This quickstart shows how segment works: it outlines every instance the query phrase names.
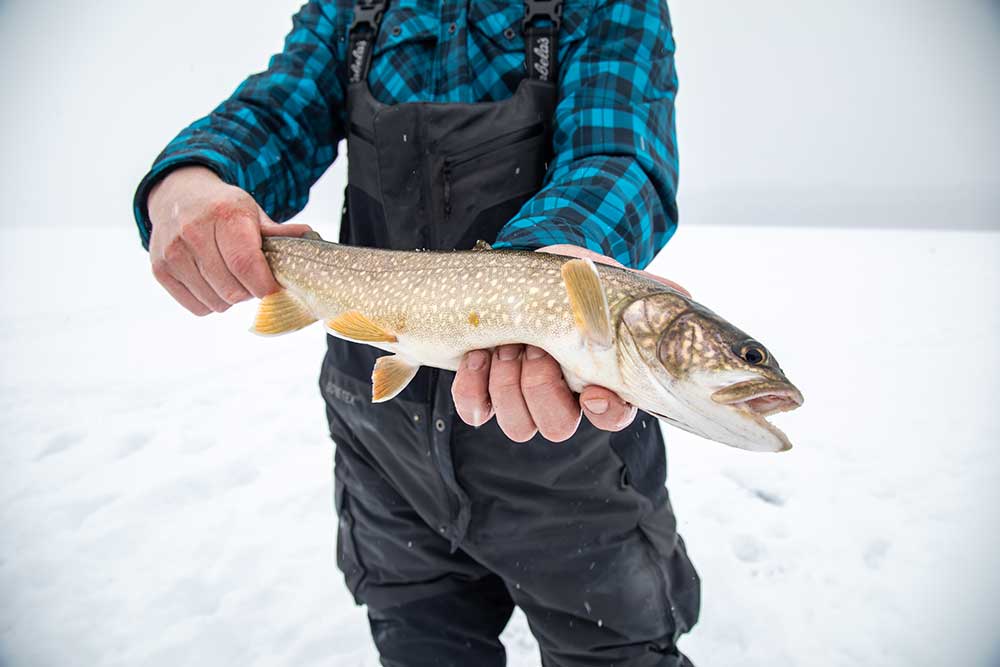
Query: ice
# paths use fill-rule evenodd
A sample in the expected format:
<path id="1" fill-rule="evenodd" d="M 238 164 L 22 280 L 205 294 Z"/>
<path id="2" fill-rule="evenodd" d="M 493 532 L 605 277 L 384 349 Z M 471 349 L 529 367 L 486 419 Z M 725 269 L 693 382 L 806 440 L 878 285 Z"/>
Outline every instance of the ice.
<path id="1" fill-rule="evenodd" d="M 0 663 L 14 665 L 377 665 L 363 609 L 355 607 L 335 566 L 330 444 L 315 381 L 324 345 L 320 326 L 273 340 L 247 334 L 254 306 L 244 303 L 223 316 L 189 317 L 155 285 L 128 223 L 118 228 L 16 228 L 5 231 L 0 267 L 7 317 L 1 330 L 0 426 Z M 667 428 L 671 495 L 685 542 L 703 579 L 703 618 L 681 647 L 700 665 L 990 665 L 1000 656 L 994 625 L 1000 598 L 996 527 L 1000 522 L 1000 420 L 995 404 L 1000 393 L 1000 233 L 713 227 L 688 225 L 657 259 L 653 269 L 687 286 L 695 297 L 764 342 L 806 397 L 801 410 L 774 418 L 796 446 L 784 455 L 751 454 Z M 538 666 L 537 647 L 519 611 L 503 636 L 513 667 Z"/>

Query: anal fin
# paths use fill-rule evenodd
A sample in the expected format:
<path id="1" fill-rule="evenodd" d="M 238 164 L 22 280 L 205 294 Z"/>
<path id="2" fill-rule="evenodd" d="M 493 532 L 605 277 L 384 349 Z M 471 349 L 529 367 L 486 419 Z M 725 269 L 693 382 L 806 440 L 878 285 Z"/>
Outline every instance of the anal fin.
<path id="1" fill-rule="evenodd" d="M 305 304 L 286 290 L 280 290 L 261 299 L 255 319 L 250 331 L 258 335 L 269 336 L 279 335 L 300 329 L 317 321 Z"/>
<path id="2" fill-rule="evenodd" d="M 367 343 L 384 342 L 392 343 L 397 342 L 396 336 L 372 321 L 357 311 L 348 311 L 326 322 L 326 326 L 333 332 L 350 340 Z"/>
<path id="3" fill-rule="evenodd" d="M 612 334 L 609 309 L 606 296 L 595 265 L 591 259 L 573 259 L 564 264 L 561 271 L 576 323 L 585 337 L 601 347 L 610 347 L 612 339 Z"/>
<path id="4" fill-rule="evenodd" d="M 376 360 L 372 374 L 372 403 L 378 403 L 390 400 L 406 387 L 419 369 L 419 366 L 406 361 L 396 355 L 381 356 Z"/>

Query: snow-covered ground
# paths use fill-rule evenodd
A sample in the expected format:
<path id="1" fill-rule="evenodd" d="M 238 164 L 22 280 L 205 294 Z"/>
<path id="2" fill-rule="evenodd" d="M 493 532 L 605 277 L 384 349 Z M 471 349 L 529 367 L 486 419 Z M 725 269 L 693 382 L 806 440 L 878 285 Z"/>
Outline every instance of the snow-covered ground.
<path id="1" fill-rule="evenodd" d="M 16 666 L 113 665 L 376 666 L 363 609 L 354 607 L 334 563 L 335 524 L 331 496 L 332 451 L 315 382 L 324 339 L 319 326 L 278 340 L 249 336 L 250 303 L 206 320 L 189 317 L 155 286 L 131 227 L 5 230 L 0 248 L 0 283 L 6 304 L 0 349 L 0 664 Z M 688 286 L 697 298 L 768 344 L 807 398 L 801 411 L 777 418 L 797 447 L 783 455 L 749 455 L 668 428 L 669 483 L 682 531 L 704 582 L 702 621 L 681 646 L 701 666 L 991 665 L 1000 659 L 1000 570 L 995 566 L 1000 546 L 1000 233 L 703 227 L 688 225 L 658 258 L 653 269 Z M 513 667 L 538 665 L 534 641 L 519 614 L 504 634 Z"/>

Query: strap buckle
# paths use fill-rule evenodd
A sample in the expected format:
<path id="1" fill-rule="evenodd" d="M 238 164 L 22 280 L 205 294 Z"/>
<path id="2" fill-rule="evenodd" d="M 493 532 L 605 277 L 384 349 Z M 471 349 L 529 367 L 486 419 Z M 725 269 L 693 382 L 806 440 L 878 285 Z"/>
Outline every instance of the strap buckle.
<path id="1" fill-rule="evenodd" d="M 563 0 L 525 0 L 525 14 L 522 20 L 522 31 L 526 31 L 531 25 L 535 19 L 548 19 L 554 26 L 555 31 L 558 31 L 561 25 L 561 20 Z"/>
<path id="2" fill-rule="evenodd" d="M 359 26 L 368 26 L 372 31 L 376 31 L 380 23 L 387 4 L 387 0 L 359 0 L 355 5 L 353 11 L 353 20 L 349 28 L 349 34 L 354 32 Z"/>

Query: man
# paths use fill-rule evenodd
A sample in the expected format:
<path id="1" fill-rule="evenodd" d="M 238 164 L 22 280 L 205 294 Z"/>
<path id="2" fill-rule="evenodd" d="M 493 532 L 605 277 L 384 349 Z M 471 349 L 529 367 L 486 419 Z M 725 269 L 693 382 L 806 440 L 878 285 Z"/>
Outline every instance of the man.
<path id="1" fill-rule="evenodd" d="M 306 204 L 309 189 L 335 158 L 338 140 L 347 137 L 349 182 L 340 242 L 390 248 L 469 249 L 478 238 L 502 246 L 591 255 L 639 269 L 664 245 L 676 226 L 673 44 L 666 4 L 641 0 L 533 1 L 313 0 L 300 9 L 282 52 L 210 114 L 183 131 L 161 154 L 135 194 L 136 217 L 157 279 L 185 308 L 200 316 L 278 289 L 260 250 L 261 235 L 302 235 L 307 226 L 272 222 L 289 219 Z M 498 637 L 516 604 L 524 610 L 541 649 L 543 665 L 554 667 L 688 665 L 675 640 L 697 620 L 700 584 L 677 533 L 665 487 L 665 452 L 657 423 L 602 387 L 587 387 L 578 398 L 569 391 L 554 360 L 540 349 L 515 345 L 468 353 L 457 374 L 424 368 L 399 396 L 385 404 L 370 404 L 370 370 L 379 351 L 330 337 L 320 381 L 336 451 L 335 488 L 339 516 L 338 563 L 357 602 L 367 604 L 373 637 L 385 666 L 502 665 L 506 658 Z"/>

